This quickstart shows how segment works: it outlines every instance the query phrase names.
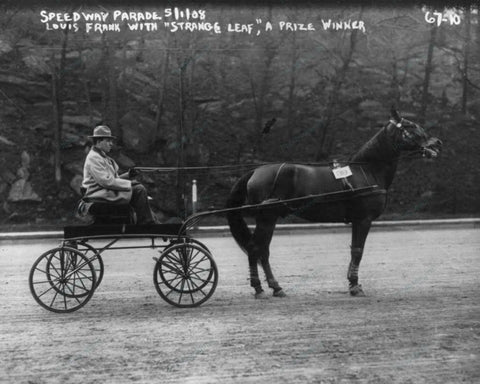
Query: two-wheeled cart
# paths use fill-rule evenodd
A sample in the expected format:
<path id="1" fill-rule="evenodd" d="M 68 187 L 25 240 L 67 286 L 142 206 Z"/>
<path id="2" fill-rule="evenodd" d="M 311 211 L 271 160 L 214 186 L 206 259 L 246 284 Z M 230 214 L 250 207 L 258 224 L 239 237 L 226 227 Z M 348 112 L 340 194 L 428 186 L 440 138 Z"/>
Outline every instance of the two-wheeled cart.
<path id="1" fill-rule="evenodd" d="M 145 225 L 123 224 L 108 224 L 110 225 L 68 226 L 64 228 L 64 237 L 58 246 L 42 254 L 32 266 L 29 277 L 30 290 L 35 300 L 47 310 L 55 312 L 73 312 L 84 306 L 91 298 L 102 281 L 104 273 L 103 253 L 108 250 L 133 250 L 145 248 L 160 249 L 161 253 L 155 263 L 153 277 L 155 287 L 160 296 L 169 303 L 178 307 L 195 307 L 207 301 L 215 291 L 218 280 L 218 270 L 210 251 L 203 243 L 190 237 L 185 234 L 185 224 L 159 224 Z M 132 240 L 144 243 L 132 245 Z"/>
<path id="2" fill-rule="evenodd" d="M 161 297 L 174 306 L 185 308 L 198 306 L 205 302 L 213 295 L 218 283 L 218 272 L 216 264 L 208 248 L 201 242 L 188 235 L 188 230 L 196 226 L 201 219 L 207 216 L 223 214 L 233 210 L 239 210 L 255 214 L 255 211 L 271 209 L 288 211 L 294 209 L 303 209 L 312 204 L 324 203 L 376 193 L 385 193 L 377 189 L 376 185 L 345 191 L 341 191 L 307 196 L 285 200 L 274 200 L 252 205 L 201 212 L 188 217 L 182 224 L 154 224 L 150 225 L 120 224 L 70 226 L 64 227 L 64 235 L 58 246 L 45 252 L 34 262 L 29 275 L 30 290 L 35 300 L 47 310 L 60 313 L 77 311 L 87 303 L 101 283 L 104 275 L 103 253 L 108 250 L 130 250 L 148 248 L 161 250 L 160 256 L 156 260 L 153 273 L 154 286 Z M 144 241 L 143 245 L 137 244 L 131 245 L 132 241 Z"/>

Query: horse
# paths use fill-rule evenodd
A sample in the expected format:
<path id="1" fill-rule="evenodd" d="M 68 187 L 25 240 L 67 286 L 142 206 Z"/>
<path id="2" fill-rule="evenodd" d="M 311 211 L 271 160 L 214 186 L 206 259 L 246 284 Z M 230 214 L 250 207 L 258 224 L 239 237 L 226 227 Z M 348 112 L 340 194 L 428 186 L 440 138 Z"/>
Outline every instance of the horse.
<path id="1" fill-rule="evenodd" d="M 366 296 L 359 282 L 359 268 L 366 240 L 373 221 L 379 217 L 386 207 L 388 189 L 392 183 L 402 153 L 411 154 L 418 153 L 428 158 L 436 158 L 441 151 L 442 143 L 440 139 L 428 135 L 420 125 L 401 117 L 397 111 L 392 107 L 389 121 L 343 165 L 335 161 L 327 164 L 310 164 L 288 163 L 263 165 L 251 170 L 240 178 L 234 185 L 227 200 L 227 220 L 232 236 L 240 247 L 248 256 L 250 275 L 250 284 L 254 289 L 256 298 L 262 299 L 267 297 L 262 287 L 258 272 L 258 264 L 262 265 L 268 285 L 273 291 L 273 296 L 282 297 L 287 296 L 274 276 L 269 262 L 270 244 L 278 218 L 292 214 L 312 222 L 338 222 L 351 223 L 351 257 L 347 272 L 350 296 Z M 253 234 L 245 220 L 246 215 L 254 217 L 255 226 Z M 246 204 L 258 208 L 247 212 L 240 208 Z"/>

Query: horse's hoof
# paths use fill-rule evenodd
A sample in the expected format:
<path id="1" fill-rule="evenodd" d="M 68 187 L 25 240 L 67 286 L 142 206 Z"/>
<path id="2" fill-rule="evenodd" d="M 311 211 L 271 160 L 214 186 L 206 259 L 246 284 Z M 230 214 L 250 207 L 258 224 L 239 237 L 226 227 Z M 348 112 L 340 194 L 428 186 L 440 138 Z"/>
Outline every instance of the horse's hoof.
<path id="1" fill-rule="evenodd" d="M 366 296 L 361 286 L 362 285 L 356 285 L 350 288 L 350 295 L 353 296 L 360 297 L 364 297 Z"/>
<path id="2" fill-rule="evenodd" d="M 259 292 L 255 294 L 255 299 L 258 299 L 263 300 L 268 299 L 268 297 L 264 291 L 260 292 Z"/>
<path id="3" fill-rule="evenodd" d="M 275 291 L 274 290 L 273 295 L 274 297 L 278 297 L 282 298 L 287 296 L 285 292 L 284 293 L 283 289 L 279 289 L 281 290 Z"/>

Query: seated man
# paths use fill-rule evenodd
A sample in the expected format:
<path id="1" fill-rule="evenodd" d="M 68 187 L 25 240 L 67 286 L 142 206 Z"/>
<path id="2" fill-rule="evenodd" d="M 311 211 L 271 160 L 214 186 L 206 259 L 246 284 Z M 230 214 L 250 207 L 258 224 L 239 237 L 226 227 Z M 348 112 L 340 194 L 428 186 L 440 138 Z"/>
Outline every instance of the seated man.
<path id="1" fill-rule="evenodd" d="M 93 136 L 88 137 L 93 140 L 93 145 L 86 158 L 84 165 L 82 187 L 86 190 L 83 199 L 87 204 L 94 202 L 109 202 L 121 204 L 129 204 L 135 211 L 137 218 L 137 224 L 151 224 L 155 223 L 154 215 L 149 206 L 147 192 L 144 186 L 138 182 L 127 179 L 134 176 L 134 169 L 119 176 L 118 171 L 119 167 L 115 161 L 107 155 L 112 148 L 115 137 L 111 135 L 111 131 L 109 127 L 104 125 L 96 126 L 93 132 Z"/>

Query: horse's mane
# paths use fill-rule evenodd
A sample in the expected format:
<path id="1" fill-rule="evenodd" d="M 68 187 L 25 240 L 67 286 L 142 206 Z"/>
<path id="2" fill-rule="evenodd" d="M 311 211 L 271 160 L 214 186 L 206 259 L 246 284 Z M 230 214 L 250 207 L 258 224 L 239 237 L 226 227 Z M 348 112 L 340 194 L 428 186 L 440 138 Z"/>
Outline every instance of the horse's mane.
<path id="1" fill-rule="evenodd" d="M 360 162 L 363 161 L 367 162 L 372 161 L 389 161 L 393 160 L 392 155 L 398 155 L 398 152 L 393 145 L 387 133 L 387 124 L 381 129 L 370 139 L 354 154 L 349 159 L 354 162 L 356 161 Z"/>

